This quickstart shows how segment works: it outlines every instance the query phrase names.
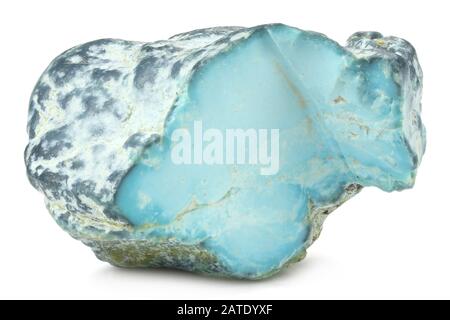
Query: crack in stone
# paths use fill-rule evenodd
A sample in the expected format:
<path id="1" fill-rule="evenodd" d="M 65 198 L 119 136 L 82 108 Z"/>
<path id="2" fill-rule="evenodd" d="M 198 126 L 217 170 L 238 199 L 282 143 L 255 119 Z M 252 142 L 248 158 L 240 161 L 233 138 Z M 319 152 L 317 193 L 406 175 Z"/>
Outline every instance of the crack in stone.
<path id="1" fill-rule="evenodd" d="M 177 214 L 174 220 L 175 221 L 179 221 L 183 219 L 186 215 L 195 211 L 203 208 L 210 207 L 218 205 L 230 197 L 238 192 L 238 188 L 231 187 L 219 200 L 211 202 L 203 203 L 198 203 L 194 196 L 193 198 L 192 198 L 190 203 Z"/>

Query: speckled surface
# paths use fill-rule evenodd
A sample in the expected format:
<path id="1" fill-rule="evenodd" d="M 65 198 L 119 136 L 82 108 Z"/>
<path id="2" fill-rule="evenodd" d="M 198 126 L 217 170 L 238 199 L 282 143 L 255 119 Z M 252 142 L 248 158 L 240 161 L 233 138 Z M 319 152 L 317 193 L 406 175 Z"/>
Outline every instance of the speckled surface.
<path id="1" fill-rule="evenodd" d="M 69 49 L 54 60 L 40 78 L 31 96 L 28 123 L 29 143 L 24 154 L 28 176 L 35 188 L 44 193 L 47 207 L 56 222 L 71 235 L 91 247 L 100 259 L 122 267 L 171 267 L 216 275 L 255 279 L 269 276 L 304 257 L 307 249 L 318 236 L 327 215 L 366 186 L 376 186 L 386 191 L 399 190 L 413 186 L 417 168 L 425 149 L 425 130 L 420 120 L 422 73 L 413 47 L 404 40 L 371 32 L 357 33 L 350 37 L 345 48 L 320 34 L 303 31 L 277 24 L 251 28 L 225 27 L 197 30 L 174 36 L 168 40 L 144 43 L 110 39 L 98 40 Z M 116 201 L 117 192 L 127 175 L 140 163 L 143 153 L 164 136 L 168 119 L 189 95 L 188 89 L 198 73 L 225 53 L 233 54 L 257 40 L 258 34 L 268 35 L 283 53 L 300 38 L 305 45 L 324 46 L 324 54 L 332 53 L 336 57 L 338 73 L 328 91 L 326 81 L 312 76 L 315 70 L 295 75 L 284 67 L 283 80 L 290 86 L 301 87 L 303 108 L 308 116 L 301 128 L 312 126 L 315 130 L 314 136 L 301 134 L 302 139 L 309 140 L 327 150 L 302 161 L 289 183 L 300 186 L 306 210 L 298 226 L 304 229 L 301 241 L 289 245 L 289 253 L 278 260 L 255 267 L 253 261 L 233 257 L 226 246 L 206 242 L 204 237 L 186 239 L 185 231 L 201 225 L 194 221 L 167 231 L 166 226 L 140 225 L 131 222 Z M 386 78 L 370 82 L 384 72 Z M 381 86 L 389 81 L 393 87 Z M 227 186 L 224 191 L 229 192 L 233 186 Z M 219 220 L 225 226 L 228 220 Z M 284 55 L 283 62 L 290 62 Z"/>

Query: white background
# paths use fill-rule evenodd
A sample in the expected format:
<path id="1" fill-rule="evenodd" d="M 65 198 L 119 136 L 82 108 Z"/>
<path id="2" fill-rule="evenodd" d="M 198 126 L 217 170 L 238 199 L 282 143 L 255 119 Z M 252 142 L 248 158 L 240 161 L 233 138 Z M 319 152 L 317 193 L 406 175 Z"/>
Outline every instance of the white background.
<path id="1" fill-rule="evenodd" d="M 303 1 L 243 1 L 171 1 L 167 0 L 145 1 L 16 1 L 0 1 L 0 108 L 1 151 L 0 212 L 0 298 L 144 298 L 151 299 L 196 298 L 219 299 L 263 298 L 267 299 L 358 298 L 450 298 L 450 211 L 448 205 L 450 182 L 449 168 L 450 96 L 450 39 L 449 8 L 444 7 L 447 1 L 321 1 L 317 0 Z M 57 226 L 45 209 L 43 195 L 33 189 L 26 178 L 22 152 L 27 142 L 26 127 L 28 100 L 33 86 L 51 59 L 72 46 L 95 39 L 109 37 L 143 41 L 163 39 L 177 33 L 193 29 L 222 25 L 250 26 L 271 22 L 280 22 L 304 29 L 322 32 L 343 44 L 349 35 L 358 30 L 375 30 L 407 39 L 416 47 L 424 73 L 423 120 L 428 130 L 428 146 L 414 189 L 390 194 L 369 187 L 333 213 L 326 222 L 321 238 L 310 248 L 307 259 L 271 279 L 256 282 L 215 279 L 181 272 L 157 270 L 124 270 L 115 268 L 97 260 L 88 248 L 71 238 Z"/>

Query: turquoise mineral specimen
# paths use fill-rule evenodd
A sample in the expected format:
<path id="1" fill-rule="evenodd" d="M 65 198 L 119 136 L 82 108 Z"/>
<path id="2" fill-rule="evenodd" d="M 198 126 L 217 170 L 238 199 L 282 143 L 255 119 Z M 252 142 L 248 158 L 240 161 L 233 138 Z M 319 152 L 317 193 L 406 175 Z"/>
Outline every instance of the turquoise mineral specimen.
<path id="1" fill-rule="evenodd" d="M 277 24 L 249 28 L 223 27 L 197 30 L 177 35 L 168 40 L 145 43 L 110 39 L 98 40 L 74 47 L 58 56 L 41 76 L 31 96 L 28 123 L 29 144 L 24 152 L 28 178 L 34 187 L 44 193 L 48 210 L 59 225 L 71 235 L 91 247 L 99 259 L 124 267 L 167 267 L 222 276 L 255 279 L 267 277 L 305 256 L 306 250 L 318 236 L 327 215 L 366 186 L 375 186 L 388 192 L 412 187 L 425 147 L 425 130 L 420 119 L 422 74 L 414 49 L 407 41 L 373 32 L 358 32 L 351 36 L 345 48 L 321 34 Z"/>

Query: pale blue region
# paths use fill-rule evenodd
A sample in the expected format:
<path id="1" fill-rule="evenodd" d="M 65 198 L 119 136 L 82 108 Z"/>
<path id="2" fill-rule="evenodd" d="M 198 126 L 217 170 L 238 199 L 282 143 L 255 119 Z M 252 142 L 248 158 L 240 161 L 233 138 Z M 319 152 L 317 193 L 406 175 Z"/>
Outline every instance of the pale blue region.
<path id="1" fill-rule="evenodd" d="M 394 56 L 390 60 L 385 57 L 357 60 L 336 43 L 315 33 L 306 33 L 293 39 L 292 34 L 285 33 L 282 28 L 275 28 L 273 34 L 282 48 L 284 57 L 289 61 L 297 78 L 315 102 L 315 110 L 327 133 L 346 160 L 353 182 L 368 186 L 376 186 L 386 191 L 391 191 L 409 187 L 413 184 L 416 165 L 401 128 L 402 111 L 400 107 L 403 99 L 400 90 L 400 84 L 394 80 L 401 70 L 395 70 Z M 333 102 L 339 97 L 345 97 L 345 103 Z M 371 133 L 377 131 L 377 136 Z"/>
<path id="2" fill-rule="evenodd" d="M 287 184 L 280 184 L 269 188 L 265 187 L 244 190 L 236 195 L 235 199 L 231 200 L 227 209 L 231 219 L 236 223 L 231 223 L 224 220 L 227 224 L 225 228 L 217 231 L 218 236 L 213 236 L 205 241 L 205 247 L 218 254 L 229 268 L 236 271 L 239 275 L 247 277 L 257 274 L 264 274 L 283 264 L 298 248 L 302 248 L 309 234 L 309 228 L 304 218 L 307 211 L 307 197 L 301 187 Z M 214 208 L 211 208 L 209 215 L 214 214 Z"/>
<path id="3" fill-rule="evenodd" d="M 309 229 L 304 220 L 307 204 L 306 194 L 298 185 L 280 184 L 272 188 L 258 187 L 243 189 L 230 198 L 224 206 L 218 205 L 199 209 L 186 215 L 183 219 L 174 222 L 170 225 L 154 228 L 148 236 L 155 237 L 174 238 L 186 244 L 195 244 L 200 243 L 205 248 L 214 253 L 237 275 L 243 277 L 251 277 L 257 274 L 264 274 L 286 261 L 292 254 L 293 248 L 301 248 L 309 233 Z"/>
<path id="4" fill-rule="evenodd" d="M 358 60 L 334 42 L 320 35 L 282 26 L 271 26 L 257 31 L 249 38 L 201 66 L 191 80 L 185 94 L 181 96 L 166 123 L 165 134 L 161 141 L 150 146 L 139 161 L 123 180 L 117 192 L 115 201 L 123 216 L 133 225 L 146 230 L 142 237 L 164 239 L 174 239 L 187 244 L 200 244 L 219 259 L 235 276 L 254 277 L 274 271 L 301 252 L 306 247 L 311 227 L 308 218 L 312 206 L 322 206 L 335 203 L 349 183 L 380 187 L 389 191 L 412 186 L 416 165 L 401 130 L 401 94 L 393 76 L 394 72 L 387 60 Z M 242 165 L 175 165 L 170 159 L 171 135 L 176 128 L 187 128 L 193 137 L 193 123 L 201 119 L 204 128 L 280 129 L 280 167 L 277 175 L 263 176 L 259 173 L 260 166 Z"/>
<path id="5" fill-rule="evenodd" d="M 403 97 L 402 97 L 399 84 L 394 80 L 396 72 L 388 61 L 379 59 L 368 61 L 353 61 L 343 70 L 331 97 L 345 96 L 345 102 L 329 105 L 319 106 L 327 127 L 333 129 L 333 134 L 357 182 L 365 186 L 376 186 L 386 191 L 400 190 L 413 185 L 417 161 L 410 150 L 401 127 L 402 114 L 401 106 Z"/>

